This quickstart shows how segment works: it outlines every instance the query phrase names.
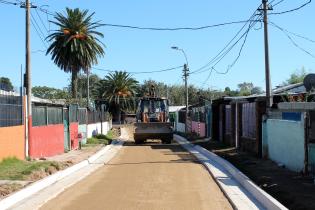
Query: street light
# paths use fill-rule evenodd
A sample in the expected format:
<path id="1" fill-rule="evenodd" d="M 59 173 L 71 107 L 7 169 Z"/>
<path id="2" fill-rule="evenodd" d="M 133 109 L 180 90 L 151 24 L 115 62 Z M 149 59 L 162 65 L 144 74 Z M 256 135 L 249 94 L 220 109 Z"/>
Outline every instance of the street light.
<path id="1" fill-rule="evenodd" d="M 187 127 L 188 111 L 188 87 L 187 83 L 189 72 L 188 74 L 189 70 L 188 65 L 188 61 L 185 51 L 183 49 L 179 48 L 176 46 L 172 46 L 171 48 L 175 50 L 181 51 L 183 54 L 185 58 L 186 62 L 184 65 L 183 74 L 185 82 L 186 101 L 186 105 L 185 122 L 185 133 L 187 133 Z"/>
<path id="2" fill-rule="evenodd" d="M 175 50 L 178 50 L 182 52 L 185 58 L 187 66 L 188 66 L 188 61 L 185 51 L 183 49 L 179 48 L 176 46 L 172 46 L 171 48 Z"/>

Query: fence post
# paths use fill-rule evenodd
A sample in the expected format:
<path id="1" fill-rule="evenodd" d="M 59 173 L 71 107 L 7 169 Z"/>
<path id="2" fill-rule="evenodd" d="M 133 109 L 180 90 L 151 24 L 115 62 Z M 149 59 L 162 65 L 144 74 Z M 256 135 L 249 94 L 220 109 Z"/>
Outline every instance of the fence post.
<path id="1" fill-rule="evenodd" d="M 46 127 L 48 124 L 48 106 L 45 106 L 45 112 L 46 118 L 45 116 L 46 120 Z"/>
<path id="2" fill-rule="evenodd" d="M 308 149 L 309 133 L 310 119 L 309 114 L 308 112 L 304 112 L 304 175 L 308 175 L 309 172 L 308 169 L 309 162 L 308 157 Z"/>

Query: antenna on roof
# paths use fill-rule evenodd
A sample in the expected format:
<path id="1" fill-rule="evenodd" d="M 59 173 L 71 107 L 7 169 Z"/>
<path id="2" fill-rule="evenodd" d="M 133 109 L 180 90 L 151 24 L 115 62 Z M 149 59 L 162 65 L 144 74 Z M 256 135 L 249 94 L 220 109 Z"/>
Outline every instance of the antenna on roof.
<path id="1" fill-rule="evenodd" d="M 309 74 L 305 76 L 303 83 L 305 87 L 307 92 L 311 91 L 311 90 L 315 89 L 315 74 Z"/>

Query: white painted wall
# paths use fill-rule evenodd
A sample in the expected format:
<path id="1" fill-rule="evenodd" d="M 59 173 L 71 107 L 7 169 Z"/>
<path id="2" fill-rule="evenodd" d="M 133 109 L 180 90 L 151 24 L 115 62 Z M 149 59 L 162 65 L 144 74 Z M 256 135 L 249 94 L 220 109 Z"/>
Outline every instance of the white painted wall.
<path id="1" fill-rule="evenodd" d="M 94 133 L 97 134 L 101 134 L 102 128 L 103 130 L 102 134 L 106 135 L 108 132 L 112 127 L 112 123 L 110 122 L 104 122 L 102 123 L 88 124 L 87 129 L 87 137 L 90 138 L 92 137 Z"/>

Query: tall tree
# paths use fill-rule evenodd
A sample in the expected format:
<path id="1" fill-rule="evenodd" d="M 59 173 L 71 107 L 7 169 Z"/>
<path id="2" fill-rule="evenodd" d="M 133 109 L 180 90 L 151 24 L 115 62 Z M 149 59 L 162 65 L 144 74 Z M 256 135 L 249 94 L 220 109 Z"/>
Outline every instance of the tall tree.
<path id="1" fill-rule="evenodd" d="M 55 21 L 50 21 L 60 28 L 51 33 L 47 38 L 52 43 L 47 50 L 46 55 L 51 53 L 51 57 L 55 64 L 65 72 L 71 72 L 72 75 L 71 80 L 71 89 L 73 98 L 77 98 L 77 85 L 78 73 L 82 70 L 86 73 L 90 70 L 92 66 L 98 63 L 98 57 L 104 55 L 104 49 L 103 51 L 104 44 L 98 39 L 104 35 L 96 30 L 102 25 L 99 21 L 93 22 L 92 18 L 94 14 L 94 12 L 90 14 L 88 10 L 72 9 L 66 8 L 66 14 L 56 13 L 55 17 Z"/>
<path id="2" fill-rule="evenodd" d="M 135 97 L 139 88 L 138 86 L 138 82 L 128 73 L 120 71 L 113 72 L 115 73 L 110 73 L 103 79 L 98 82 L 96 86 L 92 92 L 95 98 L 101 100 L 105 100 L 109 105 L 109 110 L 113 115 L 114 120 L 120 121 L 121 113 L 121 109 L 127 109 L 135 105 Z"/>
<path id="3" fill-rule="evenodd" d="M 5 77 L 0 77 L 0 89 L 2 90 L 9 91 L 13 91 L 14 88 L 9 78 Z"/>
<path id="4" fill-rule="evenodd" d="M 250 95 L 254 86 L 253 83 L 244 82 L 239 84 L 238 85 L 239 91 L 239 95 L 243 96 L 247 96 Z"/>
<path id="5" fill-rule="evenodd" d="M 307 73 L 304 67 L 302 67 L 302 69 L 300 71 L 296 70 L 295 72 L 290 75 L 289 79 L 285 80 L 287 81 L 283 83 L 285 84 L 283 85 L 294 84 L 298 83 L 303 82 L 304 78 L 307 74 Z"/>
<path id="6" fill-rule="evenodd" d="M 79 75 L 78 78 L 78 94 L 80 98 L 86 98 L 87 96 L 87 75 Z M 89 84 L 90 90 L 102 79 L 98 77 L 99 76 L 95 74 L 91 74 L 90 76 L 89 74 Z M 71 88 L 71 83 L 70 86 Z"/>
<path id="7" fill-rule="evenodd" d="M 45 86 L 36 86 L 32 88 L 32 92 L 34 96 L 45 99 L 69 99 L 69 92 L 65 90 L 58 89 Z"/>

